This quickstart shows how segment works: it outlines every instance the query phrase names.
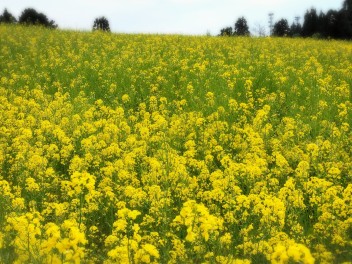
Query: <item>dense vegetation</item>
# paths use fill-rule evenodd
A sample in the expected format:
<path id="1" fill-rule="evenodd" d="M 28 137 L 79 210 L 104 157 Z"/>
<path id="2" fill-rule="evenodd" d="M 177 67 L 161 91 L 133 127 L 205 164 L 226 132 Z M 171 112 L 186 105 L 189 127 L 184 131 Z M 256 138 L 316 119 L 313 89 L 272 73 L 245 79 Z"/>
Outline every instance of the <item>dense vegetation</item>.
<path id="1" fill-rule="evenodd" d="M 352 46 L 348 42 L 276 38 L 228 38 L 144 35 L 118 35 L 99 32 L 87 33 L 53 30 L 43 28 L 0 25 L 0 263 L 7 263 L 256 263 L 340 263 L 352 260 L 352 144 L 351 119 Z"/>

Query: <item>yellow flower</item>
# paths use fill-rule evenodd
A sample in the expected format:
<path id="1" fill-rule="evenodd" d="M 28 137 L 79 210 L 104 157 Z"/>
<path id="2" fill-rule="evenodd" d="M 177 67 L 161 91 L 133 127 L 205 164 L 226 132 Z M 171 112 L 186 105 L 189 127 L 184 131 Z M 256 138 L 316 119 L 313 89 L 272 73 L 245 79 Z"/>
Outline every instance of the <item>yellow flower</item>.
<path id="1" fill-rule="evenodd" d="M 0 235 L 0 249 L 2 249 L 4 245 L 4 240 L 3 242 L 4 238 L 4 236 L 1 232 Z"/>
<path id="2" fill-rule="evenodd" d="M 307 179 L 309 175 L 309 167 L 310 169 L 309 163 L 305 161 L 300 161 L 295 171 L 297 176 L 300 178 Z"/>
<path id="3" fill-rule="evenodd" d="M 340 169 L 336 167 L 333 167 L 328 170 L 328 175 L 334 179 L 340 179 L 340 175 L 341 173 Z"/>
<path id="4" fill-rule="evenodd" d="M 26 189 L 30 192 L 35 192 L 40 190 L 38 189 L 40 189 L 38 184 L 36 183 L 34 178 L 29 177 L 29 178 L 26 179 Z"/>
<path id="5" fill-rule="evenodd" d="M 122 94 L 122 102 L 124 103 L 128 103 L 130 100 L 130 98 L 128 94 L 124 94 L 123 96 Z"/>
<path id="6" fill-rule="evenodd" d="M 154 245 L 150 244 L 146 244 L 141 247 L 151 256 L 156 258 L 157 260 L 159 257 L 159 253 L 157 249 Z"/>

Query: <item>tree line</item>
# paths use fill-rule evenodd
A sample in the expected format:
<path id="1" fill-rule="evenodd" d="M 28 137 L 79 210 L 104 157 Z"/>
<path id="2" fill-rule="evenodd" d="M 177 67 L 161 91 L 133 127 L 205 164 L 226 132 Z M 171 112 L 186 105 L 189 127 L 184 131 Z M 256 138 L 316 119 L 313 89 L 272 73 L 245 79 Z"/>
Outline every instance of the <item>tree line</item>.
<path id="1" fill-rule="evenodd" d="M 35 9 L 31 8 L 26 8 L 21 14 L 18 19 L 18 20 L 6 9 L 4 10 L 2 15 L 0 15 L 0 23 L 6 23 L 10 24 L 17 23 L 29 25 L 39 25 L 50 28 L 56 28 L 58 27 L 55 21 L 48 19 L 48 17 L 44 14 L 36 11 Z"/>
<path id="2" fill-rule="evenodd" d="M 49 19 L 45 14 L 38 12 L 32 8 L 25 8 L 17 20 L 5 7 L 3 12 L 0 16 L 0 23 L 13 24 L 17 23 L 27 25 L 35 25 L 42 26 L 54 29 L 58 27 L 54 20 Z M 109 21 L 104 17 L 99 17 L 94 20 L 93 26 L 93 30 L 110 31 Z"/>
<path id="3" fill-rule="evenodd" d="M 274 23 L 273 20 L 274 13 L 269 13 L 269 27 L 270 31 L 268 35 L 272 36 L 287 37 L 309 37 L 322 38 L 345 39 L 352 39 L 352 0 L 344 0 L 341 10 L 329 10 L 325 13 L 321 11 L 319 14 L 315 8 L 308 9 L 304 16 L 303 24 L 300 23 L 300 18 L 295 16 L 295 20 L 290 26 L 287 19 L 283 18 Z M 246 19 L 244 17 L 240 17 L 235 23 L 234 28 L 228 27 L 221 29 L 219 36 L 245 36 L 250 34 Z M 255 29 L 256 33 L 260 36 L 266 35 L 264 27 L 258 25 Z"/>

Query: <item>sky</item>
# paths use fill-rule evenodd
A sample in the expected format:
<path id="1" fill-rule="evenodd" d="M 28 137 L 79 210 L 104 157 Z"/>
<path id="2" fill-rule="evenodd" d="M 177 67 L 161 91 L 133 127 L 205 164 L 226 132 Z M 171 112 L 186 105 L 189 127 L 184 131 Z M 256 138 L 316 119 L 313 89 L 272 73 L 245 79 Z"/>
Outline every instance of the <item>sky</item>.
<path id="1" fill-rule="evenodd" d="M 120 33 L 149 33 L 172 34 L 203 35 L 207 33 L 214 35 L 219 34 L 221 28 L 229 26 L 233 27 L 236 20 L 244 15 L 248 23 L 250 31 L 253 33 L 258 26 L 264 27 L 268 33 L 268 13 L 274 13 L 274 22 L 285 17 L 291 24 L 296 16 L 300 16 L 303 23 L 304 12 L 314 6 L 318 11 L 326 11 L 330 9 L 338 9 L 342 7 L 343 0 L 226 0 L 50 0 L 0 0 L 0 13 L 6 8 L 17 18 L 25 8 L 31 7 L 44 14 L 50 19 L 54 20 L 62 29 L 85 30 L 91 30 L 95 18 L 105 16 L 108 20 L 112 31 Z"/>

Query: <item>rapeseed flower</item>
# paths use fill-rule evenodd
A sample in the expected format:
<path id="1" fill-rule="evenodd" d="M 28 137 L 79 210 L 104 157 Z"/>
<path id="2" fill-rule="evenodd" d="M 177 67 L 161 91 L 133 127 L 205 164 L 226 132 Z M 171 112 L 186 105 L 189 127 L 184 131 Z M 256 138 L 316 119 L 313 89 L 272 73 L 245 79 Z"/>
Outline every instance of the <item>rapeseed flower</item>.
<path id="1" fill-rule="evenodd" d="M 87 262 L 119 263 L 291 263 L 337 263 L 351 260 L 352 193 L 351 174 L 350 84 L 348 77 L 351 71 L 350 44 L 343 42 L 329 42 L 304 39 L 237 39 L 235 43 L 229 39 L 181 36 L 105 34 L 55 31 L 38 28 L 0 25 L 2 74 L 0 82 L 0 263 L 75 263 Z"/>

